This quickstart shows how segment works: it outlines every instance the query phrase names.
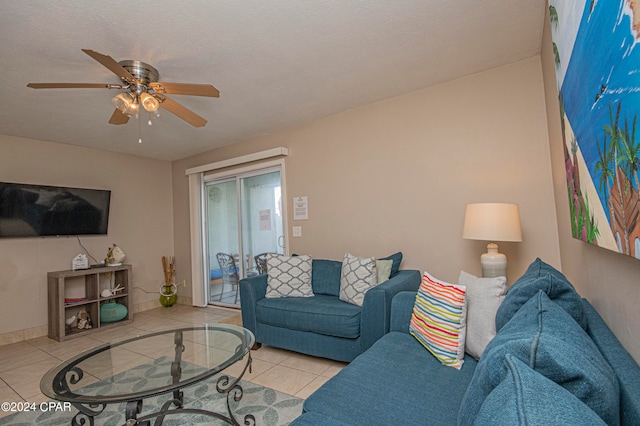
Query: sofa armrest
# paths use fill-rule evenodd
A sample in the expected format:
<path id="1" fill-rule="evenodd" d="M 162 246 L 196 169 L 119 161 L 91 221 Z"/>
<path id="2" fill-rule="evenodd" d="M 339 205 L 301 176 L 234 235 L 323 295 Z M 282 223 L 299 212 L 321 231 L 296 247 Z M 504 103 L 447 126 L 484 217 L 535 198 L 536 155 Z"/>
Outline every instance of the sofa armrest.
<path id="1" fill-rule="evenodd" d="M 394 277 L 383 283 L 369 290 L 365 295 L 362 308 L 361 319 L 361 328 L 360 332 L 362 340 L 362 351 L 366 350 L 385 334 L 390 331 L 391 306 L 394 296 L 399 293 L 405 291 L 417 291 L 421 282 L 421 273 L 417 270 L 401 270 Z"/>
<path id="2" fill-rule="evenodd" d="M 397 331 L 407 333 L 409 333 L 409 324 L 413 310 L 417 293 L 417 291 L 409 291 L 407 292 L 402 292 L 397 294 L 392 301 L 391 310 L 390 331 Z"/>
<path id="3" fill-rule="evenodd" d="M 256 307 L 259 300 L 265 298 L 267 286 L 267 274 L 264 274 L 246 278 L 240 280 L 239 286 L 241 305 L 242 306 L 241 311 L 243 326 L 252 332 L 255 336 L 256 342 L 260 343 L 259 336 L 256 334 L 257 328 Z"/>

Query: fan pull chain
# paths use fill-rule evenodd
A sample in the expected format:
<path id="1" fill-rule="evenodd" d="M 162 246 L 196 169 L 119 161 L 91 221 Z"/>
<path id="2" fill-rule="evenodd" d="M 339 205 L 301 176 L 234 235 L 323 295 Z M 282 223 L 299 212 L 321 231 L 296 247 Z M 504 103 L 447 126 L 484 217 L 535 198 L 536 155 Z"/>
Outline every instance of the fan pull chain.
<path id="1" fill-rule="evenodd" d="M 150 110 L 148 113 L 149 118 L 148 123 L 149 126 L 152 126 L 153 120 L 154 120 L 160 116 L 160 114 L 157 110 L 152 112 Z"/>
<path id="2" fill-rule="evenodd" d="M 141 144 L 142 142 L 141 132 L 142 126 L 141 121 L 142 121 L 141 117 L 138 117 L 139 129 L 139 138 L 138 143 Z"/>

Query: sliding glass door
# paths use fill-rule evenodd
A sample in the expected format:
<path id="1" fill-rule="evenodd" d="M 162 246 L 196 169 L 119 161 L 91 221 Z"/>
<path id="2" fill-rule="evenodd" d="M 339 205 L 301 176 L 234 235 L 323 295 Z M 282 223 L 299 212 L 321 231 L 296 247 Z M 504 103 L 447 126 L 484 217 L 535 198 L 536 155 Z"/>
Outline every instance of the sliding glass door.
<path id="1" fill-rule="evenodd" d="M 211 304 L 239 305 L 238 281 L 244 277 L 259 274 L 255 257 L 265 253 L 284 253 L 284 217 L 282 207 L 282 183 L 280 166 L 233 175 L 205 177 L 205 203 L 206 261 L 209 267 L 208 297 Z"/>

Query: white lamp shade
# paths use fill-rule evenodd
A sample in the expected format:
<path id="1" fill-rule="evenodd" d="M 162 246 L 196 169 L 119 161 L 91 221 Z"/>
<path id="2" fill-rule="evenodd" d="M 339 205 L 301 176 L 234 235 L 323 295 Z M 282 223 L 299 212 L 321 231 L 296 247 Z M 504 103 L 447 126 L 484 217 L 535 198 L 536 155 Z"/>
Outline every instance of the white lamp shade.
<path id="1" fill-rule="evenodd" d="M 475 204 L 467 204 L 463 230 L 463 238 L 468 239 L 490 241 L 519 242 L 522 241 L 522 237 L 520 221 L 519 208 L 518 204 L 490 203 L 479 203 Z"/>

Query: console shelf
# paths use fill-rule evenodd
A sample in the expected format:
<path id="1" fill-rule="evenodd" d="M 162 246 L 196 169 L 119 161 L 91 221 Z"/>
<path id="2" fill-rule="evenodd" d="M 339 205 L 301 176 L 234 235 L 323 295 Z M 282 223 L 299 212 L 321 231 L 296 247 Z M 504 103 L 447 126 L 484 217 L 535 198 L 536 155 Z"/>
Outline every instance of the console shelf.
<path id="1" fill-rule="evenodd" d="M 128 324 L 133 321 L 132 302 L 130 283 L 132 269 L 131 265 L 124 264 L 117 266 L 111 266 L 81 270 L 71 270 L 48 272 L 48 336 L 53 339 L 61 341 L 95 332 L 107 328 Z M 107 323 L 101 324 L 100 319 L 100 305 L 114 301 L 127 307 L 128 312 L 126 317 L 118 322 Z M 85 310 L 91 318 L 92 328 L 88 329 L 78 329 L 75 322 L 71 327 L 66 325 L 65 320 L 77 314 L 81 310 Z M 102 297 L 101 292 L 106 289 L 114 288 L 119 285 L 124 289 L 115 295 L 107 297 Z"/>

